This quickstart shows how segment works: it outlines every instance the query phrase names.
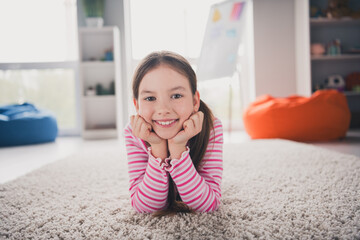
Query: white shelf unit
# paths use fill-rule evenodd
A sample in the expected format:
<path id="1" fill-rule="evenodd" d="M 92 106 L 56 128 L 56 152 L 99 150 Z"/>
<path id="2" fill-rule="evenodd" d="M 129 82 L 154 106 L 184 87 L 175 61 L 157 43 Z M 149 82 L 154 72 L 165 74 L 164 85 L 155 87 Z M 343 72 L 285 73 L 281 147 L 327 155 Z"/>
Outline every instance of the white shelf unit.
<path id="1" fill-rule="evenodd" d="M 354 19 L 347 17 L 336 19 L 331 19 L 323 17 L 319 18 L 311 18 L 308 14 L 309 23 L 310 45 L 313 43 L 320 43 L 326 45 L 335 39 L 339 39 L 341 43 L 341 55 L 322 55 L 318 56 L 312 55 L 310 57 L 311 84 L 312 92 L 316 91 L 316 86 L 322 85 L 327 77 L 333 74 L 341 74 L 344 78 L 353 72 L 360 72 L 360 53 L 351 53 L 351 49 L 355 47 L 360 47 L 360 19 Z M 350 92 L 345 92 L 350 110 L 352 113 L 351 127 L 357 128 L 360 127 L 360 93 Z M 308 7 L 315 5 L 319 6 L 322 9 L 326 9 L 328 5 L 328 0 L 308 0 Z M 360 9 L 360 1 L 352 1 L 353 5 L 349 6 L 355 10 Z"/>
<path id="2" fill-rule="evenodd" d="M 120 65 L 120 35 L 118 27 L 103 27 L 101 28 L 79 28 L 79 48 L 80 70 L 81 87 L 82 111 L 83 122 L 82 126 L 82 135 L 84 139 L 96 139 L 117 138 L 120 126 L 119 121 L 121 114 L 121 102 L 118 100 L 121 93 L 120 84 L 121 63 Z M 98 91 L 95 95 L 87 94 L 87 88 L 92 87 L 95 91 L 100 83 L 103 89 L 107 89 L 106 93 Z M 113 57 L 108 58 L 104 60 L 106 51 L 112 49 L 112 53 Z M 110 92 L 110 86 L 113 81 L 115 93 Z"/>

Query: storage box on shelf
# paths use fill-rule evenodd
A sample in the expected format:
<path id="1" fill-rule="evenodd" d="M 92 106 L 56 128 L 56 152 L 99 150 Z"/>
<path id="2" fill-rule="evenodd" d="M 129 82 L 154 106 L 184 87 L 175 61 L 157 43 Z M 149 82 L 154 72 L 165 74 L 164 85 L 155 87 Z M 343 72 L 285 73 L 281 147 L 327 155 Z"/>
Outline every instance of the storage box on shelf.
<path id="1" fill-rule="evenodd" d="M 114 138 L 118 137 L 119 119 L 118 115 L 121 115 L 121 108 L 119 99 L 120 89 L 120 52 L 119 31 L 117 27 L 104 27 L 100 28 L 79 28 L 79 49 L 81 89 L 83 125 L 82 134 L 83 138 L 88 139 Z"/>

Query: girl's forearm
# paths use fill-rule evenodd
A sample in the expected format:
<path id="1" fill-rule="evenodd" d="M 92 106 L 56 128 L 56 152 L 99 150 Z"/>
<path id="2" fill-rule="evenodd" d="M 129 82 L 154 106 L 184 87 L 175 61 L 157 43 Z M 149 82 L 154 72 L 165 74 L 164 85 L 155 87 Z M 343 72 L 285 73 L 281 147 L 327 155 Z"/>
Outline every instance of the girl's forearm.
<path id="1" fill-rule="evenodd" d="M 151 151 L 153 155 L 155 158 L 159 158 L 164 159 L 168 157 L 167 142 L 168 141 L 164 140 L 160 142 L 162 143 L 156 144 L 152 144 L 151 147 Z"/>
<path id="2" fill-rule="evenodd" d="M 187 150 L 185 144 L 179 144 L 169 143 L 169 147 L 170 157 L 173 159 L 180 159 L 182 153 Z"/>

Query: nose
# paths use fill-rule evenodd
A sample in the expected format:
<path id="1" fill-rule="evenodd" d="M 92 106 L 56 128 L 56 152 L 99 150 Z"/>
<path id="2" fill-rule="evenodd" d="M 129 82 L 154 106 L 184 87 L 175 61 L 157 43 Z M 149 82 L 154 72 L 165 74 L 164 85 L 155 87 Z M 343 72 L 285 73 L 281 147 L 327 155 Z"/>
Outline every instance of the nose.
<path id="1" fill-rule="evenodd" d="M 160 100 L 157 102 L 157 106 L 156 110 L 157 114 L 161 116 L 165 115 L 170 114 L 171 107 L 169 101 L 163 100 L 158 99 Z"/>

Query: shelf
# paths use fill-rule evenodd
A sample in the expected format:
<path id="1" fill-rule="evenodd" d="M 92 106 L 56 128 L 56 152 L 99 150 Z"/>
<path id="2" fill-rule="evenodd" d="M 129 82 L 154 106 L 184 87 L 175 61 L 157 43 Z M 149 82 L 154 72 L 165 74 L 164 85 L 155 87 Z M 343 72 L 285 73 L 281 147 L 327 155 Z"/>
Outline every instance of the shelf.
<path id="1" fill-rule="evenodd" d="M 329 25 L 336 26 L 353 26 L 360 25 L 360 19 L 345 18 L 339 19 L 320 18 L 311 18 L 310 21 L 311 26 L 331 26 Z"/>
<path id="2" fill-rule="evenodd" d="M 101 129 L 116 128 L 116 97 L 113 95 L 103 95 L 99 96 L 85 96 L 83 101 L 84 113 L 84 125 L 85 129 Z"/>
<path id="3" fill-rule="evenodd" d="M 116 99 L 115 95 L 96 95 L 92 96 L 84 96 L 84 100 L 88 102 L 89 101 L 115 101 Z"/>
<path id="4" fill-rule="evenodd" d="M 360 92 L 348 91 L 342 91 L 341 94 L 342 92 L 345 96 L 349 97 L 356 96 L 360 96 Z M 312 94 L 316 92 L 317 90 L 314 91 L 313 89 Z M 321 90 L 325 90 L 327 89 L 323 89 Z"/>
<path id="5" fill-rule="evenodd" d="M 102 139 L 113 138 L 117 138 L 118 133 L 116 128 L 111 128 L 107 129 L 84 129 L 83 132 L 83 138 L 88 139 Z"/>
<path id="6" fill-rule="evenodd" d="M 329 55 L 318 55 L 320 56 L 313 55 L 311 56 L 311 60 L 314 61 L 319 61 L 336 60 L 346 60 L 359 59 L 360 61 L 360 54 L 343 54 L 339 55 L 333 55 L 335 56 Z"/>
<path id="7" fill-rule="evenodd" d="M 360 92 L 347 91 L 343 92 L 345 94 L 343 95 L 350 96 L 360 96 Z"/>
<path id="8" fill-rule="evenodd" d="M 84 34 L 88 33 L 93 34 L 103 34 L 105 33 L 112 34 L 113 32 L 114 27 L 110 26 L 106 26 L 108 27 L 95 28 L 97 27 L 83 27 L 79 28 L 80 33 L 84 33 Z"/>
<path id="9" fill-rule="evenodd" d="M 114 66 L 114 62 L 112 61 L 82 61 L 81 64 L 82 67 L 112 67 Z"/>

